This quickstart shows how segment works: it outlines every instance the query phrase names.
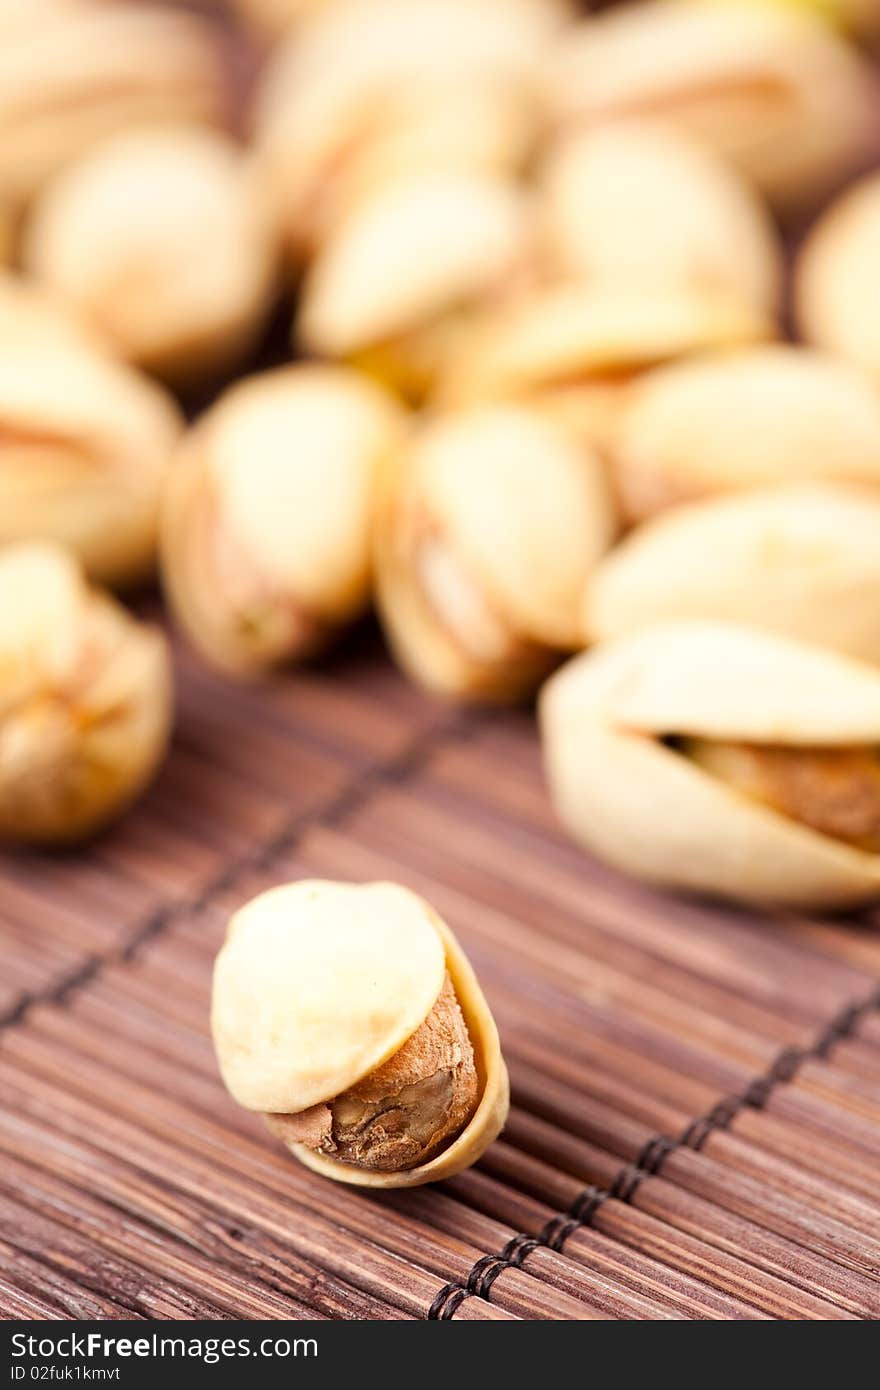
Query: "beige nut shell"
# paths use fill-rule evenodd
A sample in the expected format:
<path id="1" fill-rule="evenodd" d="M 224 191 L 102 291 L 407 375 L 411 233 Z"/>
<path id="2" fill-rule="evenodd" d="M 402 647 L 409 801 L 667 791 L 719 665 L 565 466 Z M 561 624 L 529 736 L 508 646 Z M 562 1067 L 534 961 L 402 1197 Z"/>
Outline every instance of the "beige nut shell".
<path id="1" fill-rule="evenodd" d="M 771 335 L 774 329 L 766 315 L 729 294 L 707 286 L 665 285 L 640 286 L 592 285 L 575 280 L 521 295 L 515 302 L 487 312 L 475 326 L 437 387 L 437 396 L 442 403 L 460 405 L 483 400 L 548 393 L 569 387 L 585 389 L 622 383 L 643 370 L 702 349 L 745 343 Z"/>
<path id="2" fill-rule="evenodd" d="M 169 651 L 162 633 L 138 622 L 106 594 L 88 587 L 71 553 L 53 545 L 34 543 L 8 546 L 0 550 L 0 840 L 7 844 L 65 844 L 88 837 L 118 815 L 147 786 L 164 754 L 171 728 L 173 695 Z"/>
<path id="3" fill-rule="evenodd" d="M 332 235 L 314 261 L 305 281 L 296 333 L 309 350 L 326 356 L 346 356 L 416 329 L 445 312 L 459 309 L 462 301 L 477 300 L 505 283 L 521 262 L 528 242 L 529 224 L 521 194 L 504 180 L 473 173 L 431 172 L 396 181 L 358 204 Z"/>
<path id="4" fill-rule="evenodd" d="M 231 366 L 251 346 L 267 314 L 275 278 L 274 238 L 267 213 L 260 204 L 242 153 L 225 136 L 189 124 L 127 130 L 96 146 L 54 178 L 37 201 L 26 228 L 22 250 L 24 265 L 97 327 L 122 357 L 180 384 Z"/>
<path id="5" fill-rule="evenodd" d="M 852 848 L 749 800 L 661 742 L 668 735 L 813 747 L 880 744 L 880 674 L 873 668 L 823 649 L 734 624 L 684 621 L 659 624 L 577 657 L 550 680 L 541 695 L 540 715 L 548 778 L 558 813 L 573 835 L 615 866 L 663 885 L 769 904 L 837 908 L 856 904 L 880 893 L 880 857 Z"/>
<path id="6" fill-rule="evenodd" d="M 517 406 L 490 406 L 434 419 L 403 453 L 385 480 L 376 537 L 378 604 L 399 658 L 422 682 L 450 693 L 516 698 L 556 651 L 579 645 L 580 599 L 588 573 L 615 536 L 615 516 L 602 465 L 596 455 L 579 445 L 567 432 L 538 413 Z M 434 556 L 434 579 L 454 588 L 440 610 L 435 608 L 436 596 L 424 590 L 425 546 Z M 480 619 L 469 617 L 466 591 L 458 594 L 458 576 L 471 590 L 490 627 L 483 638 Z"/>
<path id="7" fill-rule="evenodd" d="M 38 5 L 32 0 L 24 0 L 17 20 L 3 27 L 0 42 L 0 198 L 8 197 L 16 207 L 24 207 L 48 178 L 99 140 L 123 128 L 141 124 L 189 120 L 219 123 L 224 115 L 225 87 L 215 29 L 197 16 L 164 6 L 146 6 L 136 2 Z"/>
<path id="8" fill-rule="evenodd" d="M 67 544 L 77 553 L 91 578 L 117 586 L 142 581 L 154 568 L 160 490 L 182 431 L 182 419 L 174 402 L 159 386 L 105 354 L 85 334 L 46 308 L 20 306 L 20 314 L 7 299 L 10 333 L 6 339 L 3 308 L 0 304 L 0 330 L 5 338 L 0 356 L 0 433 L 6 436 L 0 458 L 0 543 L 38 538 Z"/>
<path id="9" fill-rule="evenodd" d="M 294 650 L 266 655 L 230 623 L 227 593 L 206 556 L 206 529 L 218 524 L 247 567 L 259 578 L 270 603 L 292 606 L 327 636 L 360 614 L 369 601 L 371 528 L 375 488 L 381 463 L 402 436 L 405 420 L 392 398 L 351 369 L 299 364 L 266 372 L 235 385 L 198 421 L 168 482 L 162 514 L 161 540 L 163 580 L 176 613 L 200 651 L 228 671 L 245 671 L 301 654 Z"/>
<path id="10" fill-rule="evenodd" d="M 532 143 L 540 109 L 540 55 L 560 20 L 559 7 L 550 0 L 357 0 L 338 1 L 302 25 L 276 52 L 259 90 L 255 125 L 258 162 L 291 248 L 298 255 L 321 244 L 332 222 L 353 199 L 393 174 L 441 167 L 510 169 L 519 164 Z"/>
<path id="11" fill-rule="evenodd" d="M 832 648 L 866 661 L 880 663 L 880 491 L 838 483 L 784 484 L 675 507 L 636 528 L 612 553 L 601 561 L 587 584 L 584 631 L 589 640 L 605 640 L 668 618 L 708 618 L 748 623 Z"/>
<path id="12" fill-rule="evenodd" d="M 633 388 L 615 451 L 616 476 L 624 510 L 629 519 L 639 520 L 673 503 L 715 493 L 766 484 L 820 479 L 880 484 L 880 396 L 856 369 L 823 354 L 795 346 L 767 345 L 670 364 L 647 375 Z"/>
<path id="13" fill-rule="evenodd" d="M 412 1170 L 386 1173 L 353 1167 L 295 1144 L 292 1151 L 309 1167 L 336 1180 L 371 1187 L 408 1187 L 447 1177 L 472 1164 L 499 1133 L 507 1114 L 508 1084 L 495 1025 L 472 970 L 452 933 L 423 900 L 398 885 L 383 882 L 358 886 L 306 880 L 269 891 L 235 914 L 215 967 L 212 1026 L 223 1078 L 235 1098 L 251 1110 L 294 1113 L 342 1093 L 394 1054 L 422 1023 L 435 1003 L 448 969 L 473 1045 L 481 1093 L 479 1106 L 464 1132 L 436 1158 Z"/>
<path id="14" fill-rule="evenodd" d="M 586 129 L 560 141 L 548 158 L 542 180 L 542 223 L 551 265 L 560 273 L 599 282 L 717 285 L 772 315 L 780 302 L 782 264 L 779 241 L 769 215 L 755 192 L 730 164 L 673 124 L 647 118 L 630 118 Z"/>
<path id="15" fill-rule="evenodd" d="M 873 97 L 870 70 L 853 48 L 817 17 L 772 5 L 749 3 L 699 4 L 681 0 L 642 0 L 584 21 L 573 33 L 561 39 L 547 78 L 549 100 L 560 123 L 596 123 L 615 117 L 648 113 L 673 119 L 733 161 L 783 208 L 812 201 L 859 160 L 869 145 Z"/>
<path id="16" fill-rule="evenodd" d="M 809 341 L 866 369 L 880 387 L 880 197 L 880 175 L 874 174 L 849 189 L 819 220 L 804 245 L 796 267 L 796 308 L 801 331 Z"/>

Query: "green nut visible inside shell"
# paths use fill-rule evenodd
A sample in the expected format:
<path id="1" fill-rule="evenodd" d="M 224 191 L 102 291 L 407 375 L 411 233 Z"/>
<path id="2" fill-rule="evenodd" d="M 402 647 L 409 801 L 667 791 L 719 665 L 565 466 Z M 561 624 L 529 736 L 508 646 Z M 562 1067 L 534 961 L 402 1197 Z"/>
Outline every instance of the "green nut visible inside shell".
<path id="1" fill-rule="evenodd" d="M 262 1112 L 271 1130 L 308 1166 L 339 1181 L 374 1187 L 412 1186 L 450 1176 L 475 1162 L 504 1126 L 508 1102 L 507 1077 L 493 1020 L 472 971 L 452 933 L 421 899 L 395 884 L 348 885 L 305 880 L 261 894 L 234 917 L 215 967 L 211 1028 L 227 1088 L 243 1106 Z"/>

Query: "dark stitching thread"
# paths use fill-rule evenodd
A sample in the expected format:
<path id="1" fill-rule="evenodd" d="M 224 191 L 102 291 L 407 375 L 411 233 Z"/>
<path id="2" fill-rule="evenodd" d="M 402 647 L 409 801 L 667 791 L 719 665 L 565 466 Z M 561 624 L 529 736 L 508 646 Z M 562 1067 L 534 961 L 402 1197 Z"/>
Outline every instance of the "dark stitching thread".
<path id="1" fill-rule="evenodd" d="M 494 1280 L 508 1267 L 518 1268 L 533 1250 L 542 1247 L 561 1254 L 569 1237 L 579 1228 L 590 1227 L 599 1208 L 611 1198 L 630 1204 L 645 1177 L 658 1175 L 670 1154 L 683 1147 L 699 1152 L 713 1131 L 727 1129 L 743 1108 L 764 1109 L 777 1086 L 791 1082 L 805 1062 L 813 1058 L 826 1058 L 835 1044 L 852 1034 L 859 1022 L 871 1012 L 880 1009 L 880 985 L 866 1000 L 843 1007 L 808 1048 L 782 1048 L 763 1074 L 753 1079 L 741 1093 L 721 1099 L 704 1115 L 693 1120 L 675 1140 L 660 1134 L 648 1138 L 633 1162 L 621 1167 L 607 1189 L 591 1185 L 579 1192 L 566 1211 L 550 1218 L 535 1238 L 522 1233 L 514 1236 L 497 1255 L 482 1256 L 473 1266 L 464 1285 L 453 1281 L 442 1288 L 427 1313 L 428 1320 L 451 1319 L 465 1296 L 487 1297 Z"/>

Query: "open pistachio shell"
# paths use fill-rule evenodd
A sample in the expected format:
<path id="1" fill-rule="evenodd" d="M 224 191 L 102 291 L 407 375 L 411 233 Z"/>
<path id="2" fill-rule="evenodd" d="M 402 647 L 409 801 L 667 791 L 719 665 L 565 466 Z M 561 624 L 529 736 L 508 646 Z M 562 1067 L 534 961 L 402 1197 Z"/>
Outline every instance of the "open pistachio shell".
<path id="1" fill-rule="evenodd" d="M 585 633 L 590 640 L 603 640 L 669 618 L 706 618 L 744 622 L 826 646 L 867 661 L 880 662 L 880 492 L 832 483 L 782 485 L 676 507 L 637 528 L 609 555 L 601 561 L 588 582 L 585 609 Z"/>
<path id="2" fill-rule="evenodd" d="M 304 284 L 296 334 L 304 347 L 322 356 L 367 359 L 367 353 L 384 350 L 389 363 L 398 358 L 403 377 L 411 363 L 413 375 L 429 383 L 449 351 L 448 330 L 483 301 L 501 292 L 521 268 L 529 246 L 529 222 L 521 195 L 512 184 L 486 175 L 430 172 L 393 182 L 356 206 L 331 237 L 312 264 Z"/>
<path id="3" fill-rule="evenodd" d="M 619 116 L 650 114 L 671 118 L 732 160 L 782 207 L 814 200 L 863 156 L 870 137 L 873 96 L 869 69 L 856 52 L 820 18 L 773 5 L 749 3 L 697 4 L 682 0 L 641 0 L 586 21 L 562 42 L 548 74 L 548 96 L 560 123 L 596 123 Z"/>
<path id="4" fill-rule="evenodd" d="M 851 905 L 880 894 L 880 856 L 856 849 L 734 789 L 667 741 L 688 739 L 807 750 L 875 748 L 880 742 L 880 674 L 872 667 L 830 651 L 734 624 L 681 621 L 659 624 L 609 643 L 573 660 L 550 680 L 541 695 L 540 714 L 548 777 L 558 813 L 573 835 L 615 866 L 659 884 L 758 902 L 831 908 Z"/>
<path id="5" fill-rule="evenodd" d="M 159 386 L 105 354 L 74 322 L 41 302 L 14 293 L 0 299 L 0 544 L 35 538 L 62 542 L 75 550 L 91 578 L 117 586 L 141 581 L 152 572 L 155 559 L 157 520 L 160 490 L 183 425 L 177 407 Z"/>
<path id="6" fill-rule="evenodd" d="M 111 598 L 87 586 L 72 555 L 49 544 L 9 546 L 0 551 L 0 841 L 30 844 L 66 843 L 87 837 L 119 814 L 150 781 L 163 755 L 170 732 L 172 698 L 170 664 L 166 643 L 160 632 L 138 622 Z"/>
<path id="7" fill-rule="evenodd" d="M 812 480 L 846 481 L 875 485 L 880 484 L 880 397 L 866 377 L 847 364 L 805 348 L 779 345 L 756 347 L 669 365 L 645 376 L 632 390 L 614 451 L 616 480 L 625 514 L 632 520 L 642 519 L 672 504 L 712 494 L 765 484 Z"/>
<path id="8" fill-rule="evenodd" d="M 458 407 L 482 401 L 519 398 L 538 405 L 568 422 L 584 438 L 606 448 L 615 435 L 632 384 L 643 371 L 701 350 L 747 343 L 773 334 L 772 322 L 756 308 L 726 292 L 700 285 L 629 285 L 572 281 L 523 293 L 507 304 L 490 308 L 476 318 L 450 358 L 435 390 L 438 403 Z"/>
<path id="9" fill-rule="evenodd" d="M 548 159 L 542 183 L 544 228 L 551 265 L 564 274 L 600 283 L 714 285 L 772 315 L 779 304 L 782 271 L 780 245 L 768 213 L 753 190 L 731 165 L 674 125 L 646 118 L 632 118 L 581 131 L 559 142 Z"/>
<path id="10" fill-rule="evenodd" d="M 540 112 L 540 57 L 559 22 L 558 5 L 533 0 L 347 0 L 307 20 L 276 53 L 259 90 L 255 126 L 257 160 L 292 252 L 297 256 L 320 247 L 342 210 L 390 177 L 441 169 L 515 169 L 532 149 Z"/>
<path id="11" fill-rule="evenodd" d="M 307 880 L 262 893 L 235 916 L 215 967 L 211 1027 L 223 1078 L 237 1101 L 280 1120 L 334 1099 L 394 1057 L 431 1014 L 448 974 L 468 1032 L 478 1084 L 476 1107 L 462 1131 L 434 1157 L 418 1166 L 396 1171 L 359 1167 L 297 1142 L 289 1147 L 304 1164 L 335 1180 L 371 1187 L 409 1187 L 451 1176 L 476 1161 L 502 1129 L 508 1109 L 508 1082 L 495 1025 L 470 965 L 450 930 L 420 897 L 389 882 L 357 886 Z"/>
<path id="12" fill-rule="evenodd" d="M 377 599 L 382 619 L 401 664 L 420 682 L 448 694 L 471 698 L 516 699 L 529 692 L 554 661 L 558 652 L 579 645 L 581 594 L 591 568 L 613 539 L 616 520 L 600 460 L 556 423 L 523 408 L 500 405 L 435 419 L 399 456 L 384 478 L 375 547 Z"/>
<path id="13" fill-rule="evenodd" d="M 197 127 L 172 125 L 124 132 L 98 145 L 55 177 L 37 201 L 25 231 L 22 254 L 26 268 L 97 326 L 120 356 L 180 384 L 229 367 L 249 349 L 265 320 L 274 286 L 274 238 L 239 151 L 226 137 Z"/>
<path id="14" fill-rule="evenodd" d="M 800 328 L 807 339 L 869 371 L 876 384 L 880 385 L 880 192 L 880 175 L 875 174 L 852 187 L 824 214 L 810 234 L 800 254 L 796 272 L 796 305 Z"/>
<path id="15" fill-rule="evenodd" d="M 53 173 L 96 141 L 127 126 L 172 120 L 219 121 L 224 109 L 224 79 L 213 28 L 195 16 L 177 10 L 134 3 L 40 4 L 29 2 L 19 6 L 19 16 L 0 26 L 0 198 L 8 197 L 14 205 L 23 207 Z"/>
<path id="16" fill-rule="evenodd" d="M 204 657 L 233 674 L 253 674 L 319 650 L 368 606 L 370 583 L 370 528 L 378 470 L 385 455 L 398 443 L 404 423 L 394 400 L 351 369 L 297 365 L 261 374 L 229 389 L 194 427 L 168 482 L 161 528 L 162 576 L 175 613 Z"/>

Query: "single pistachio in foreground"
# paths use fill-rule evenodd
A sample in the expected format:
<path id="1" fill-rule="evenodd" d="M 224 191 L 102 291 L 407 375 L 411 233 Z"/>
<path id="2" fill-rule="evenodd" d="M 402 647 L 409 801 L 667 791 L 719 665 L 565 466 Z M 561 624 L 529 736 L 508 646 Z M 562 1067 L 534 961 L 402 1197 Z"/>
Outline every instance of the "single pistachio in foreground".
<path id="1" fill-rule="evenodd" d="M 768 484 L 821 480 L 880 485 L 880 395 L 863 373 L 841 361 L 809 349 L 786 345 L 763 345 L 668 365 L 644 376 L 633 388 L 613 451 L 614 472 L 624 513 L 631 522 L 641 520 L 668 506 L 709 495 Z"/>
<path id="2" fill-rule="evenodd" d="M 151 575 L 155 561 L 160 490 L 184 425 L 173 399 L 157 384 L 109 356 L 99 338 L 60 308 L 11 279 L 0 283 L 0 544 L 33 539 L 56 541 L 74 549 L 92 579 L 118 587 L 139 582 Z"/>
<path id="3" fill-rule="evenodd" d="M 875 174 L 857 183 L 839 198 L 819 220 L 805 242 L 796 266 L 796 309 L 801 331 L 810 342 L 842 357 L 870 373 L 876 385 L 880 388 L 880 175 Z"/>
<path id="4" fill-rule="evenodd" d="M 598 642 L 670 618 L 710 618 L 747 623 L 831 648 L 880 665 L 880 490 L 822 482 L 759 488 L 675 507 L 640 525 L 600 562 L 586 586 L 585 636 Z"/>
<path id="5" fill-rule="evenodd" d="M 874 97 L 871 69 L 854 48 L 818 17 L 751 0 L 710 5 L 681 0 L 641 0 L 584 20 L 574 32 L 562 37 L 547 75 L 548 99 L 560 126 L 593 125 L 617 117 L 648 114 L 673 120 L 733 161 L 783 210 L 813 202 L 857 163 L 870 146 Z"/>
<path id="6" fill-rule="evenodd" d="M 46 846 L 76 841 L 91 835 L 121 813 L 148 784 L 164 754 L 170 732 L 172 705 L 170 659 L 162 633 L 137 621 L 115 600 L 87 585 L 72 555 L 58 547 L 35 543 L 0 549 L 0 842 Z"/>
<path id="7" fill-rule="evenodd" d="M 195 424 L 168 479 L 161 529 L 162 578 L 174 612 L 201 653 L 215 665 L 233 674 L 252 675 L 319 651 L 367 608 L 370 594 L 370 533 L 379 467 L 385 456 L 398 444 L 404 428 L 403 415 L 393 398 L 351 369 L 296 365 L 264 373 L 235 385 Z"/>
<path id="8" fill-rule="evenodd" d="M 312 263 L 304 282 L 295 335 L 305 349 L 319 356 L 346 359 L 410 398 L 421 399 L 430 389 L 478 307 L 505 294 L 523 270 L 531 247 L 531 224 L 522 194 L 511 181 L 473 172 L 431 171 L 393 181 L 359 203 L 334 231 Z"/>
<path id="9" fill-rule="evenodd" d="M 22 256 L 27 269 L 94 324 L 121 357 L 180 385 L 229 369 L 249 350 L 266 320 L 275 283 L 275 246 L 268 215 L 259 202 L 242 153 L 226 137 L 212 131 L 177 124 L 123 132 L 94 147 L 52 180 L 35 204 L 24 234 Z"/>
<path id="10" fill-rule="evenodd" d="M 755 192 L 733 166 L 675 125 L 645 117 L 612 121 L 559 140 L 548 156 L 541 183 L 543 226 L 550 265 L 559 273 L 597 283 L 644 284 L 714 286 L 773 316 L 781 298 L 782 252 L 770 216 Z"/>
<path id="11" fill-rule="evenodd" d="M 472 969 L 451 931 L 422 898 L 391 882 L 356 885 L 305 880 L 263 892 L 235 914 L 214 967 L 212 1031 L 222 1077 L 233 1098 L 246 1109 L 262 1113 L 269 1127 L 305 1165 L 334 1180 L 377 1188 L 410 1187 L 452 1176 L 475 1162 L 502 1130 L 508 1111 L 508 1081 L 495 1024 Z"/>
<path id="12" fill-rule="evenodd" d="M 601 461 L 559 424 L 522 407 L 500 406 L 435 417 L 385 471 L 374 539 L 377 601 L 384 628 L 400 664 L 420 683 L 442 693 L 463 698 L 505 701 L 526 697 L 563 653 L 580 645 L 580 601 L 589 572 L 613 539 L 616 523 Z"/>
<path id="13" fill-rule="evenodd" d="M 549 784 L 559 816 L 575 838 L 616 867 L 661 885 L 764 904 L 832 909 L 849 907 L 880 896 L 880 673 L 874 667 L 815 646 L 736 624 L 684 621 L 657 624 L 607 644 L 573 660 L 550 680 L 541 695 L 540 715 Z"/>

